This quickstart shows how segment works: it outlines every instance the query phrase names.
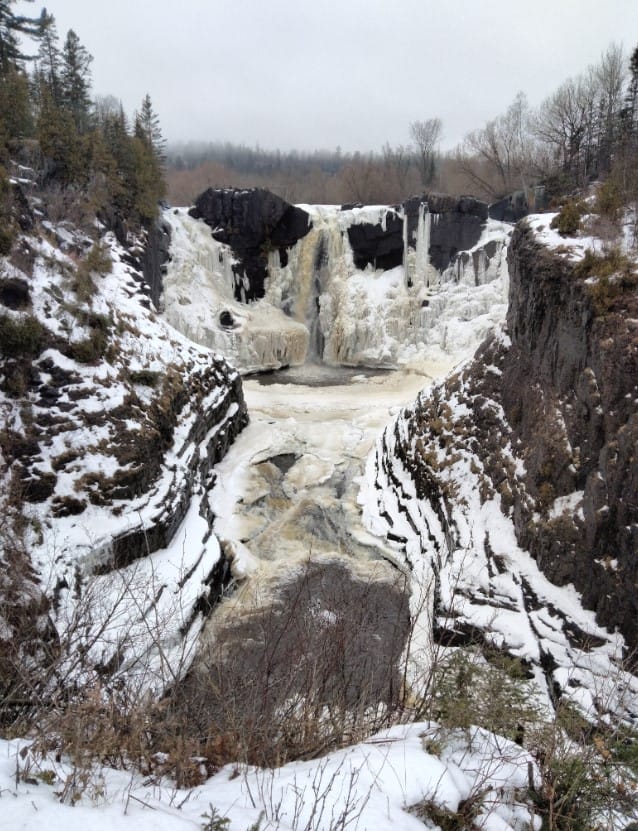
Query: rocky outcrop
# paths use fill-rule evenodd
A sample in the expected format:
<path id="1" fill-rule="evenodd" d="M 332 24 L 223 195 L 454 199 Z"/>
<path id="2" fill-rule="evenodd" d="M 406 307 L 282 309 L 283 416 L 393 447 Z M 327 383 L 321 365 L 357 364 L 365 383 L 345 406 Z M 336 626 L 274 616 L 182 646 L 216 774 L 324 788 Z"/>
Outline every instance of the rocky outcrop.
<path id="1" fill-rule="evenodd" d="M 163 290 L 162 277 L 165 272 L 165 265 L 170 257 L 170 227 L 167 223 L 160 220 L 152 224 L 147 231 L 140 264 L 144 279 L 150 290 L 151 299 L 155 308 L 159 308 L 161 295 Z"/>
<path id="2" fill-rule="evenodd" d="M 510 287 L 507 335 L 486 340 L 471 363 L 419 401 L 396 427 L 392 447 L 412 479 L 418 499 L 434 511 L 445 540 L 437 544 L 438 557 L 466 543 L 458 535 L 458 517 L 469 508 L 459 496 L 459 476 L 466 477 L 483 506 L 495 501 L 513 527 L 519 547 L 530 553 L 546 577 L 558 585 L 573 584 L 603 626 L 621 631 L 630 647 L 638 646 L 638 474 L 638 288 L 630 269 L 609 278 L 595 277 L 596 257 L 578 263 L 541 245 L 526 222 L 517 227 L 509 251 Z M 492 552 L 489 524 L 483 541 L 476 543 L 495 575 L 505 566 Z M 596 642 L 595 636 L 575 633 L 566 626 L 567 635 L 584 650 Z M 529 609 L 542 603 L 529 590 L 524 601 Z"/>
<path id="3" fill-rule="evenodd" d="M 213 518 L 207 496 L 216 475 L 213 468 L 248 421 L 240 376 L 223 358 L 187 340 L 154 313 L 141 267 L 144 256 L 144 239 L 124 250 L 110 233 L 102 238 L 102 256 L 98 263 L 84 235 L 67 224 L 50 227 L 57 246 L 33 233 L 16 241 L 10 257 L 3 259 L 0 286 L 0 472 L 3 508 L 19 511 L 28 502 L 29 520 L 22 523 L 23 580 L 0 580 L 0 609 L 8 609 L 9 621 L 0 612 L 0 665 L 6 650 L 3 640 L 15 620 L 37 620 L 37 632 L 21 627 L 40 666 L 47 657 L 41 640 L 65 642 L 69 620 L 82 620 L 82 660 L 73 662 L 73 673 L 61 657 L 58 666 L 67 683 L 75 683 L 78 675 L 122 673 L 124 679 L 139 671 L 153 685 L 167 656 L 170 652 L 171 676 L 183 670 L 186 638 L 195 638 L 207 609 L 229 577 L 223 554 L 212 532 Z M 161 253 L 160 240 L 149 235 L 147 246 Z M 146 616 L 152 608 L 156 624 L 152 632 Z M 151 267 L 161 267 L 160 257 L 152 256 Z"/>
<path id="4" fill-rule="evenodd" d="M 427 193 L 420 196 L 413 197 L 405 202 L 403 206 L 408 224 L 407 232 L 409 244 L 414 247 L 419 217 L 420 206 L 425 203 L 434 220 L 430 226 L 429 255 L 431 264 L 439 271 L 444 271 L 455 259 L 458 252 L 473 248 L 479 239 L 488 216 L 488 205 L 472 197 L 462 197 L 458 198 L 442 194 Z"/>
<path id="5" fill-rule="evenodd" d="M 248 302 L 264 297 L 264 283 L 267 276 L 268 255 L 273 251 L 279 252 L 281 262 L 285 265 L 287 249 L 307 234 L 311 227 L 310 217 L 306 212 L 264 189 L 257 188 L 246 190 L 209 188 L 198 197 L 189 215 L 204 220 L 211 228 L 214 239 L 229 245 L 240 262 L 234 267 L 236 299 Z"/>
<path id="6" fill-rule="evenodd" d="M 405 257 L 404 247 L 406 239 L 410 248 L 416 249 L 419 218 L 423 205 L 432 216 L 429 240 L 429 258 L 432 266 L 442 272 L 455 262 L 458 252 L 473 248 L 479 240 L 488 216 L 487 205 L 471 197 L 457 198 L 441 194 L 430 193 L 412 197 L 396 208 L 388 208 L 381 221 L 375 224 L 362 222 L 350 225 L 347 230 L 349 242 L 352 249 L 355 266 L 362 270 L 369 264 L 375 269 L 390 269 L 403 264 Z M 407 234 L 404 228 L 404 215 L 407 223 Z"/>
<path id="7" fill-rule="evenodd" d="M 510 253 L 511 286 L 508 325 L 513 344 L 504 359 L 501 394 L 504 410 L 525 462 L 524 486 L 546 517 L 539 523 L 521 499 L 516 516 L 517 538 L 531 551 L 546 574 L 560 583 L 573 582 L 604 625 L 619 628 L 633 646 L 638 645 L 638 468 L 638 293 L 635 280 L 618 275 L 615 284 L 594 277 L 536 243 L 531 230 L 522 224 L 515 234 Z M 577 492 L 582 495 L 578 510 L 558 510 L 562 500 Z"/>
<path id="8" fill-rule="evenodd" d="M 404 253 L 403 219 L 395 210 L 389 209 L 384 216 L 384 221 L 376 224 L 360 222 L 349 226 L 347 230 L 348 239 L 353 253 L 353 258 L 356 268 L 364 270 L 369 264 L 375 269 L 387 270 L 403 264 Z"/>

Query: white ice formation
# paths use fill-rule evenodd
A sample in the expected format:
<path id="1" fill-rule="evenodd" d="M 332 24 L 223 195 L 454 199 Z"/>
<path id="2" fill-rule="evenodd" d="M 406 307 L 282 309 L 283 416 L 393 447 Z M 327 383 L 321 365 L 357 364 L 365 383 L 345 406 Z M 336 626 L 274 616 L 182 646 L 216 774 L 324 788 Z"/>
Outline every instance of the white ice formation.
<path id="1" fill-rule="evenodd" d="M 347 232 L 350 226 L 360 223 L 384 226 L 389 212 L 402 210 L 379 205 L 342 210 L 337 206 L 300 206 L 312 216 L 312 230 L 288 251 L 287 263 L 282 265 L 278 251 L 270 253 L 265 298 L 247 305 L 234 299 L 232 266 L 235 261 L 230 247 L 214 240 L 205 222 L 191 218 L 184 208 L 165 212 L 172 231 L 171 259 L 164 280 L 163 308 L 166 320 L 190 338 L 221 353 L 244 373 L 304 363 L 308 359 L 335 365 L 395 368 L 423 358 L 434 360 L 469 354 L 505 312 L 507 297 L 506 246 L 511 227 L 488 219 L 480 239 L 471 251 L 461 253 L 442 274 L 431 264 L 429 254 L 431 225 L 440 219 L 422 204 L 412 246 L 407 245 L 407 217 L 404 217 L 404 263 L 389 270 L 356 267 Z"/>

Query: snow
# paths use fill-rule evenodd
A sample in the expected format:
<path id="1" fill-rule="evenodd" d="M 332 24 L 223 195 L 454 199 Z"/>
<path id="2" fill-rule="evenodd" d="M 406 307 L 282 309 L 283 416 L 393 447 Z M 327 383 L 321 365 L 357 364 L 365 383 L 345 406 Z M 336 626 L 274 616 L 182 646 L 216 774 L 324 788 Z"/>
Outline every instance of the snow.
<path id="1" fill-rule="evenodd" d="M 222 406 L 236 372 L 227 368 L 227 377 L 213 365 L 214 355 L 193 343 L 145 308 L 140 276 L 127 263 L 127 256 L 110 233 L 103 238 L 113 264 L 111 273 L 92 276 L 95 291 L 86 309 L 105 316 L 112 333 L 113 354 L 110 362 L 80 363 L 50 347 L 39 356 L 42 384 L 53 379 L 47 365 L 69 374 L 69 381 L 53 403 L 43 405 L 48 422 L 59 426 L 45 434 L 34 470 L 57 472 L 54 494 L 43 503 L 25 503 L 30 556 L 45 593 L 57 595 L 52 612 L 61 637 L 71 636 L 80 614 L 85 616 L 81 638 L 89 658 L 99 663 L 122 651 L 121 677 L 156 690 L 180 676 L 186 668 L 203 621 L 201 615 L 192 616 L 196 602 L 210 590 L 206 581 L 220 555 L 217 539 L 209 536 L 208 522 L 200 515 L 204 497 L 196 492 L 182 524 L 165 548 L 109 574 L 101 573 L 111 567 L 113 539 L 137 531 L 150 535 L 161 514 L 177 508 L 197 468 L 197 457 L 237 413 L 237 404 Z M 88 497 L 87 477 L 109 477 L 124 469 L 113 449 L 125 432 L 133 443 L 145 428 L 142 409 L 156 401 L 161 390 L 139 385 L 140 409 L 111 421 L 111 415 L 126 406 L 132 387 L 127 375 L 137 369 L 155 371 L 162 382 L 167 372 L 180 373 L 185 382 L 192 375 L 205 384 L 199 411 L 195 402 L 185 404 L 173 433 L 173 444 L 160 460 L 157 476 L 138 497 L 114 500 L 112 504 L 96 504 Z M 40 236 L 27 239 L 36 256 L 29 285 L 33 313 L 53 332 L 78 343 L 91 333 L 82 323 L 81 300 L 73 315 L 68 298 L 76 266 L 75 256 L 62 249 L 76 250 L 91 244 L 75 231 L 50 224 L 51 236 L 62 241 L 59 248 Z M 0 397 L 5 426 L 22 433 L 29 408 L 17 408 L 12 400 Z M 220 420 L 197 445 L 191 434 L 201 414 L 222 405 Z M 86 506 L 81 513 L 58 517 L 50 501 L 56 497 L 84 498 Z M 85 671 L 71 658 L 63 670 L 69 674 Z M 25 277 L 16 267 L 6 264 L 12 275 Z M 71 453 L 69 463 L 56 464 Z M 36 400 L 31 418 L 37 419 Z"/>
<path id="2" fill-rule="evenodd" d="M 169 782 L 105 768 L 87 770 L 83 788 L 79 771 L 67 761 L 35 758 L 28 752 L 21 756 L 22 741 L 0 741 L 0 796 L 5 828 L 39 831 L 43 827 L 52 829 L 108 831 L 113 828 L 141 831 L 176 831 L 202 827 L 213 810 L 230 820 L 229 831 L 244 831 L 261 818 L 260 828 L 284 831 L 328 831 L 337 827 L 362 831 L 392 827 L 398 831 L 420 831 L 424 824 L 408 809 L 423 802 L 454 813 L 462 801 L 474 797 L 480 802 L 477 823 L 488 831 L 517 831 L 522 827 L 540 828 L 540 821 L 518 794 L 528 784 L 528 764 L 533 764 L 530 756 L 517 745 L 475 728 L 465 731 L 441 731 L 435 724 L 426 722 L 390 728 L 357 745 L 308 762 L 295 762 L 271 771 L 238 765 L 224 767 L 204 784 L 190 790 L 179 790 Z M 63 802 L 60 796 L 71 781 L 77 781 L 78 798 L 73 805 Z M 439 756 L 425 748 L 439 747 Z"/>
<path id="3" fill-rule="evenodd" d="M 430 503 L 417 497 L 415 485 L 396 453 L 397 433 L 404 442 L 409 435 L 407 414 L 402 413 L 384 430 L 369 458 L 359 497 L 363 520 L 369 531 L 382 537 L 399 562 L 403 561 L 411 570 L 414 587 L 411 608 L 416 621 L 418 635 L 411 673 L 416 677 L 433 649 L 428 636 L 434 613 L 433 592 L 436 584 L 440 598 L 440 624 L 453 628 L 464 624 L 481 629 L 486 640 L 533 664 L 538 690 L 551 710 L 552 684 L 558 682 L 564 696 L 594 720 L 610 711 L 632 724 L 638 711 L 638 679 L 623 669 L 624 642 L 621 636 L 597 625 L 594 612 L 584 609 L 580 595 L 571 585 L 559 587 L 549 582 L 530 555 L 517 544 L 513 520 L 502 513 L 499 494 L 491 498 L 481 498 L 477 472 L 481 470 L 481 458 L 463 451 L 438 474 L 456 487 L 452 534 Z M 552 515 L 578 511 L 583 498 L 581 491 L 555 501 Z M 557 667 L 547 678 L 541 668 L 541 655 L 550 653 Z M 573 624 L 583 633 L 584 643 L 576 643 L 568 631 Z M 454 418 L 459 405 L 454 397 L 448 401 Z M 539 608 L 529 604 L 527 592 L 531 591 Z M 505 571 L 493 565 L 497 558 Z M 489 539 L 489 554 L 484 542 Z M 441 455 L 439 465 L 447 460 Z"/>

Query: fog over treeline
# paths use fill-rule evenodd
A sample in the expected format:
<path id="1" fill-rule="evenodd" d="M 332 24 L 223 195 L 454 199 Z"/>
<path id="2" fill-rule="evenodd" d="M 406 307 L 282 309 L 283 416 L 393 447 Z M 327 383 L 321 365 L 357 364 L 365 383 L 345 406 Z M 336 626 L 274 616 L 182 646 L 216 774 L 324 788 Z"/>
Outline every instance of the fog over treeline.
<path id="1" fill-rule="evenodd" d="M 638 47 L 628 56 L 619 45 L 611 44 L 602 54 L 598 64 L 587 67 L 580 75 L 566 79 L 537 109 L 529 106 L 525 93 L 520 91 L 506 111 L 468 133 L 458 146 L 444 154 L 438 149 L 446 127 L 435 114 L 406 126 L 406 144 L 385 144 L 378 152 L 366 153 L 319 149 L 315 151 L 287 151 L 219 141 L 175 143 L 167 148 L 167 178 L 169 199 L 175 204 L 188 204 L 208 186 L 267 187 L 292 202 L 325 203 L 395 203 L 414 193 L 433 190 L 457 194 L 470 193 L 491 202 L 517 190 L 533 193 L 534 186 L 542 184 L 549 198 L 573 191 L 596 179 L 614 175 L 625 188 L 633 177 L 631 159 L 635 159 L 638 110 Z"/>

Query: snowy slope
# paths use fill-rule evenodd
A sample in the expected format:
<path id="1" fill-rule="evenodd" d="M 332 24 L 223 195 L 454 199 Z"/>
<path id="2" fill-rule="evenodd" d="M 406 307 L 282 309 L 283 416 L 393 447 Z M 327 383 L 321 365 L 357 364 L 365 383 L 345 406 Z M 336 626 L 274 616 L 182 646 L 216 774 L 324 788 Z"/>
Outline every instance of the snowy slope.
<path id="1" fill-rule="evenodd" d="M 176 831 L 206 827 L 207 818 L 229 818 L 228 831 L 245 831 L 259 820 L 259 828 L 283 831 L 330 831 L 335 828 L 368 831 L 389 828 L 407 831 L 438 827 L 427 817 L 447 812 L 452 816 L 467 800 L 476 810 L 475 825 L 488 831 L 519 831 L 524 828 L 540 829 L 540 819 L 521 795 L 528 783 L 530 756 L 518 746 L 480 730 L 442 734 L 434 724 L 419 723 L 395 727 L 371 737 L 368 741 L 317 760 L 293 763 L 272 771 L 230 765 L 192 791 L 181 791 L 161 782 L 103 768 L 90 771 L 87 788 L 79 787 L 77 801 L 68 783 L 77 780 L 79 772 L 67 764 L 20 755 L 20 742 L 0 742 L 0 789 L 4 821 L 13 829 L 82 829 L 88 825 L 94 830 Z"/>
<path id="2" fill-rule="evenodd" d="M 123 674 L 132 663 L 150 686 L 161 686 L 183 670 L 201 622 L 196 603 L 210 592 L 210 580 L 221 555 L 216 539 L 211 536 L 203 485 L 212 465 L 247 421 L 239 376 L 219 357 L 189 341 L 150 311 L 145 285 L 131 255 L 107 233 L 99 259 L 90 260 L 92 242 L 70 226 L 45 225 L 45 234 L 26 236 L 19 242 L 22 254 L 2 263 L 6 281 L 21 286 L 26 299 L 19 308 L 2 308 L 3 332 L 12 325 L 19 332 L 35 327 L 40 342 L 32 347 L 5 347 L 0 402 L 6 516 L 16 489 L 22 494 L 25 522 L 20 537 L 43 591 L 53 603 L 48 611 L 62 639 L 73 639 L 72 656 L 58 671 L 68 679 L 92 666 L 117 666 Z M 79 648 L 88 660 L 79 661 Z M 94 261 L 100 270 L 87 268 Z"/>

